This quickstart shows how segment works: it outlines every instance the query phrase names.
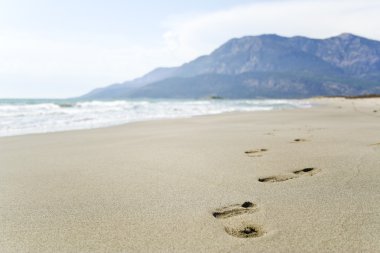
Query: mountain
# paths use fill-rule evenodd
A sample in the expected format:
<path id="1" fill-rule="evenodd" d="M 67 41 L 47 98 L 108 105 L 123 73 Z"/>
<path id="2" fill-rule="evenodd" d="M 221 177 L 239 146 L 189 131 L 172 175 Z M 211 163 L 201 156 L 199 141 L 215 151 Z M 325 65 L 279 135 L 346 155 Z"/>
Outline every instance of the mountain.
<path id="1" fill-rule="evenodd" d="M 380 93 L 380 42 L 368 39 L 351 34 L 345 33 L 338 36 L 325 39 L 313 39 L 299 36 L 293 37 L 284 37 L 272 34 L 231 39 L 209 55 L 202 56 L 190 62 L 178 67 L 168 68 L 158 68 L 140 78 L 94 90 L 81 97 L 88 99 L 141 98 L 202 98 L 212 96 L 218 96 L 226 98 L 300 98 L 325 95 L 358 95 L 376 93 Z"/>

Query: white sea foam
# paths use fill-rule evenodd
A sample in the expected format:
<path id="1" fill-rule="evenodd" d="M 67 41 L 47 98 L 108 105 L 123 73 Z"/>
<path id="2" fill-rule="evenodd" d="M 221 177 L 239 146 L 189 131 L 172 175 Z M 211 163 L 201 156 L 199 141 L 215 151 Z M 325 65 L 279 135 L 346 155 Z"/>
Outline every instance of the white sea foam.
<path id="1" fill-rule="evenodd" d="M 7 136 L 34 133 L 39 133 L 80 129 L 96 128 L 138 121 L 157 119 L 188 117 L 199 115 L 214 114 L 236 111 L 248 111 L 269 110 L 289 108 L 302 108 L 312 106 L 308 102 L 296 100 L 139 100 L 127 101 L 123 100 L 117 101 L 95 101 L 68 103 L 51 101 L 31 102 L 20 101 L 16 102 L 0 101 L 0 136 Z"/>

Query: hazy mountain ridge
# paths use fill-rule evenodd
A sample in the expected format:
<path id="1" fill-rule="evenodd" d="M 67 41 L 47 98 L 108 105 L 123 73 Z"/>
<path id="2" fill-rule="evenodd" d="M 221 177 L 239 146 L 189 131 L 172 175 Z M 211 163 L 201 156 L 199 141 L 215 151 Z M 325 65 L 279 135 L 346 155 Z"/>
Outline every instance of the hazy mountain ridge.
<path id="1" fill-rule="evenodd" d="M 155 98 L 197 98 L 211 96 L 220 96 L 228 98 L 254 98 L 258 97 L 277 98 L 294 98 L 324 95 L 354 95 L 370 93 L 380 93 L 380 42 L 349 34 L 342 34 L 328 39 L 312 39 L 298 36 L 289 38 L 276 35 L 248 36 L 237 39 L 231 39 L 209 55 L 199 57 L 194 60 L 179 67 L 156 69 L 142 77 L 131 81 L 94 90 L 82 97 L 93 99 L 126 98 L 142 97 Z"/>

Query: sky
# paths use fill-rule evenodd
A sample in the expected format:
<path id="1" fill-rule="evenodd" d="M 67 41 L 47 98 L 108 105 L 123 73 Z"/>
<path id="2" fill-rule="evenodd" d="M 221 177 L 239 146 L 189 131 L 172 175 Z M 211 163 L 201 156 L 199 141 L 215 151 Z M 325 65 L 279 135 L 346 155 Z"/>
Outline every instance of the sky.
<path id="1" fill-rule="evenodd" d="M 0 98 L 63 98 L 79 96 L 95 88 L 136 78 L 143 75 L 157 67 L 167 67 L 180 65 L 204 54 L 208 54 L 231 38 L 272 33 L 287 36 L 301 35 L 316 38 L 325 38 L 347 32 L 374 39 L 380 40 L 380 1 L 376 0 L 232 0 L 194 0 L 190 1 L 158 0 L 131 1 L 126 0 L 0 0 Z"/>

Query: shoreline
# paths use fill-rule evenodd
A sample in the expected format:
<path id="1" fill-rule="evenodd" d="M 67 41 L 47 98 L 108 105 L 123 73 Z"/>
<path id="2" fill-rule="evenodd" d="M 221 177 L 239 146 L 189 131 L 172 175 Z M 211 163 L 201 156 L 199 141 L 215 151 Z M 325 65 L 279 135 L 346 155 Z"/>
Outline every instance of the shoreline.
<path id="1" fill-rule="evenodd" d="M 177 117 L 173 117 L 153 118 L 136 120 L 128 122 L 122 123 L 118 123 L 102 126 L 98 126 L 87 128 L 83 128 L 79 127 L 79 128 L 59 130 L 54 130 L 43 132 L 39 132 L 21 133 L 12 135 L 8 135 L 0 136 L 0 138 L 5 138 L 9 137 L 22 136 L 46 134 L 57 133 L 77 131 L 90 130 L 109 128 L 122 126 L 132 124 L 143 122 L 151 122 L 167 120 L 177 120 L 194 118 L 198 117 L 224 115 L 224 114 L 237 113 L 237 114 L 242 113 L 252 113 L 264 111 L 292 110 L 303 109 L 309 109 L 305 107 L 306 108 L 284 108 L 267 110 L 265 109 L 261 109 L 249 111 L 238 111 L 222 112 L 206 114 L 196 115 L 189 115 Z M 286 101 L 309 102 L 311 99 L 285 99 Z M 313 107 L 315 105 L 310 104 L 310 107 Z M 267 98 L 263 100 L 268 100 Z M 275 98 L 271 100 L 276 100 Z M 116 101 L 111 101 L 114 102 Z"/>
<path id="2" fill-rule="evenodd" d="M 324 99 L 315 98 L 308 100 L 321 105 L 302 109 L 226 113 L 215 115 L 204 115 L 187 118 L 137 122 L 102 128 L 0 137 L 0 252 L 7 252 L 247 252 L 377 252 L 380 248 L 380 183 L 380 98 L 346 100 L 338 98 Z"/>

